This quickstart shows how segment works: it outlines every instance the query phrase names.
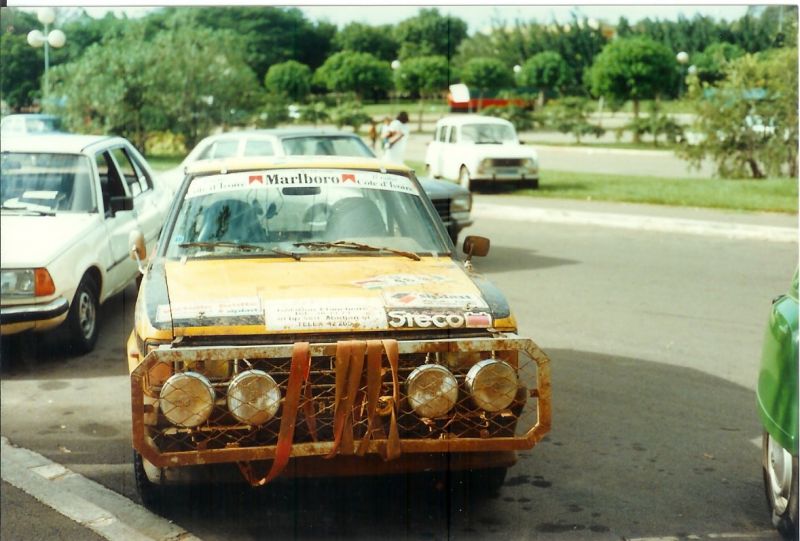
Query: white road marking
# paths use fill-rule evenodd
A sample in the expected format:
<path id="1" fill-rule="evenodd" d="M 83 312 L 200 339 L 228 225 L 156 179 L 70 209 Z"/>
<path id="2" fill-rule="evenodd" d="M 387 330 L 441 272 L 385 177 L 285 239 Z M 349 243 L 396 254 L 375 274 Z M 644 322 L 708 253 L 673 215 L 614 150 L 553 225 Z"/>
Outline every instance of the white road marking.
<path id="1" fill-rule="evenodd" d="M 769 530 L 744 533 L 711 533 L 703 535 L 691 534 L 680 537 L 672 536 L 643 537 L 637 538 L 623 538 L 627 541 L 680 541 L 688 539 L 691 540 L 728 539 L 742 539 L 746 540 L 767 539 L 779 539 L 777 531 Z"/>
<path id="2" fill-rule="evenodd" d="M 176 541 L 199 541 L 199 539 L 183 529 L 124 497 L 30 450 L 14 446 L 3 436 L 0 440 L 0 472 L 3 480 L 23 491 L 54 510 L 111 541 Z"/>
<path id="3" fill-rule="evenodd" d="M 609 213 L 602 213 L 560 209 L 533 208 L 478 202 L 473 206 L 473 218 L 480 218 L 538 223 L 555 223 L 598 226 L 624 229 L 688 234 L 720 237 L 739 240 L 763 240 L 777 242 L 798 242 L 798 232 L 795 228 L 675 218 Z"/>
<path id="4" fill-rule="evenodd" d="M 762 446 L 762 437 L 759 437 L 748 440 L 754 445 L 760 449 Z"/>

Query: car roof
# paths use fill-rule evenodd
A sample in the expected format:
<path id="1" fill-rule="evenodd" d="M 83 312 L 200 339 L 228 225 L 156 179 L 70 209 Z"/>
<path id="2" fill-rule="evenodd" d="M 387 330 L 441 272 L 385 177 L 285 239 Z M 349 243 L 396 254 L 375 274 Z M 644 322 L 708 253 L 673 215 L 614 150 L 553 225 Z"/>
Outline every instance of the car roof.
<path id="1" fill-rule="evenodd" d="M 496 117 L 472 114 L 460 114 L 456 115 L 449 115 L 442 118 L 437 122 L 437 125 L 445 123 L 452 125 L 460 125 L 482 123 L 510 124 L 510 122 L 504 119 Z"/>
<path id="2" fill-rule="evenodd" d="M 361 169 L 379 171 L 393 171 L 408 172 L 413 170 L 408 167 L 374 158 L 367 158 L 343 156 L 288 156 L 286 157 L 235 157 L 216 160 L 204 160 L 195 162 L 187 166 L 187 174 L 208 174 L 239 171 L 247 171 L 265 169 L 283 169 L 306 168 L 315 169 L 336 168 Z"/>
<path id="3" fill-rule="evenodd" d="M 101 142 L 109 143 L 115 140 L 124 141 L 122 138 L 110 136 L 66 134 L 58 133 L 56 134 L 26 135 L 17 135 L 4 137 L 2 141 L 2 150 L 14 152 L 32 152 L 77 154 L 81 153 L 88 147 Z"/>
<path id="4" fill-rule="evenodd" d="M 254 129 L 231 131 L 210 136 L 206 139 L 215 139 L 251 137 L 274 137 L 280 139 L 297 137 L 320 136 L 338 136 L 359 137 L 355 133 L 345 131 L 307 128 L 303 129 L 299 128 L 280 128 L 276 129 Z"/>

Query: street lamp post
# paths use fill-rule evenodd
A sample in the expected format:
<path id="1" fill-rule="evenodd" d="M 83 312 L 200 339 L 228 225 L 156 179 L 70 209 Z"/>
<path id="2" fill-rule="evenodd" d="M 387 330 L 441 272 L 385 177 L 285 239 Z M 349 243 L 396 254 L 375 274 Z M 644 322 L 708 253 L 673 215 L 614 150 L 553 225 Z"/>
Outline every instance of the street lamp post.
<path id="1" fill-rule="evenodd" d="M 689 56 L 687 52 L 681 51 L 676 54 L 676 59 L 680 66 L 681 73 L 680 74 L 679 94 L 678 96 L 679 100 L 682 96 L 685 76 L 685 67 L 689 60 Z"/>
<path id="2" fill-rule="evenodd" d="M 43 91 L 43 104 L 47 100 L 49 92 L 49 81 L 48 77 L 49 65 L 49 47 L 60 48 L 66 43 L 66 37 L 63 31 L 56 29 L 49 31 L 49 25 L 55 21 L 55 11 L 51 8 L 44 7 L 37 10 L 37 19 L 44 25 L 44 33 L 37 29 L 28 33 L 27 37 L 27 41 L 29 45 L 36 48 L 44 46 L 44 59 L 45 65 Z"/>
<path id="3" fill-rule="evenodd" d="M 394 101 L 392 109 L 392 114 L 395 114 L 397 106 L 399 91 L 397 87 L 398 70 L 401 66 L 401 62 L 397 59 L 395 59 L 390 64 L 393 71 L 393 80 L 395 88 L 394 91 Z"/>

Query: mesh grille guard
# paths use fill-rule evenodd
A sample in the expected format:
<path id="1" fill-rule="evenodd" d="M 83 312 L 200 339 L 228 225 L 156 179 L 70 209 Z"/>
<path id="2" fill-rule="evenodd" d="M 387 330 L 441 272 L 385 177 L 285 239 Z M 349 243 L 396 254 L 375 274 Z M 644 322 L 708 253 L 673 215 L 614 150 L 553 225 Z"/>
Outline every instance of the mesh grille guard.
<path id="1" fill-rule="evenodd" d="M 550 360 L 533 341 L 510 334 L 501 334 L 491 338 L 470 338 L 398 341 L 401 398 L 396 410 L 402 453 L 506 451 L 530 449 L 550 430 L 551 421 Z M 252 346 L 162 347 L 150 352 L 131 374 L 133 444 L 143 457 L 158 467 L 180 466 L 271 459 L 275 457 L 282 407 L 273 419 L 259 426 L 250 426 L 234 420 L 224 405 L 228 384 L 237 371 L 251 368 L 266 371 L 276 380 L 284 399 L 294 344 Z M 324 456 L 334 451 L 334 398 L 336 387 L 334 360 L 338 342 L 318 342 L 310 344 L 311 363 L 309 377 L 311 397 L 304 396 L 299 404 L 291 456 Z M 175 373 L 190 371 L 205 373 L 216 393 L 214 409 L 206 422 L 191 428 L 176 427 L 166 420 L 158 400 L 165 366 Z M 422 419 L 412 408 L 406 396 L 406 379 L 415 368 L 425 363 L 440 364 L 451 370 L 459 386 L 458 401 L 446 416 Z M 504 360 L 515 367 L 519 381 L 517 394 L 509 408 L 491 414 L 479 409 L 465 388 L 465 377 L 471 366 L 485 358 Z M 359 441 L 368 430 L 368 419 L 364 413 L 367 387 L 364 376 L 353 401 L 352 418 L 354 437 Z M 388 415 L 384 409 L 367 446 L 366 453 L 385 454 L 389 426 Z M 391 373 L 382 375 L 381 397 L 391 393 Z M 306 419 L 309 406 L 313 408 L 315 426 L 312 434 Z"/>

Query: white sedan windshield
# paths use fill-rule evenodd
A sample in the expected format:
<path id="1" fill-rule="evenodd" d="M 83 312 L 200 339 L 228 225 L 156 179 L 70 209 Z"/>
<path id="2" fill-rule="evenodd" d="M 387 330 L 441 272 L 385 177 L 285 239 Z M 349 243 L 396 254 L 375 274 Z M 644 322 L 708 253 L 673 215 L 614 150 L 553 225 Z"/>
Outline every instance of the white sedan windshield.
<path id="1" fill-rule="evenodd" d="M 466 142 L 472 142 L 480 144 L 485 143 L 489 143 L 516 142 L 516 133 L 512 127 L 504 124 L 490 124 L 476 124 L 464 125 L 462 128 L 462 139 Z"/>
<path id="2" fill-rule="evenodd" d="M 0 164 L 0 199 L 4 209 L 55 211 L 91 212 L 96 210 L 95 198 L 89 161 L 85 156 L 69 154 L 3 152 Z"/>
<path id="3" fill-rule="evenodd" d="M 255 253 L 277 254 L 335 253 L 352 250 L 354 244 L 359 243 L 374 247 L 413 253 L 444 253 L 449 251 L 425 206 L 417 184 L 406 176 L 368 171 L 304 169 L 284 169 L 205 176 L 192 179 L 170 234 L 167 250 L 167 257 L 200 257 L 244 250 Z M 384 255 L 384 251 L 375 251 L 375 255 Z"/>

